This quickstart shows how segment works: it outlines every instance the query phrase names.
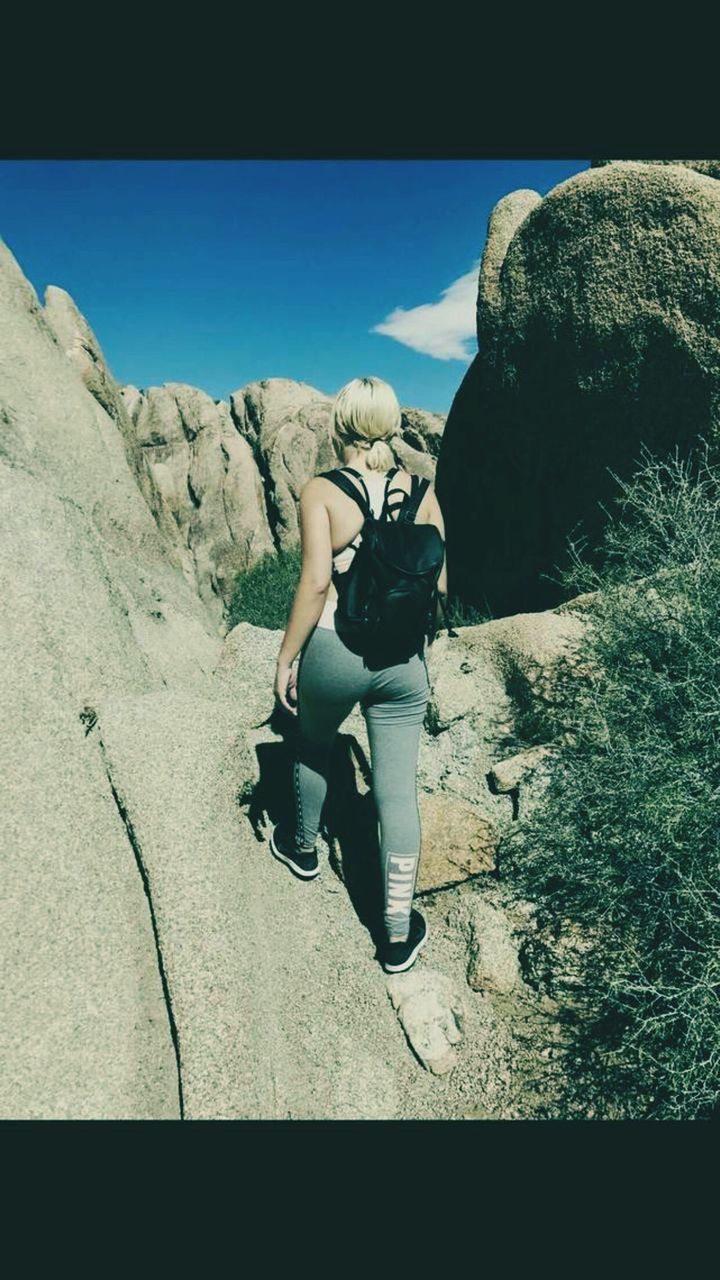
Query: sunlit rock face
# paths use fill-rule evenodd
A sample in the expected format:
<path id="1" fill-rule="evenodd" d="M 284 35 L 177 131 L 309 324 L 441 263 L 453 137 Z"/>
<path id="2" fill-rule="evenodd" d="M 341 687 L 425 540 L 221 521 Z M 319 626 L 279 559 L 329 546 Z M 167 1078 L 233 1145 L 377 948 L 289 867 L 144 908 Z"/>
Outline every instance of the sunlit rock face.
<path id="1" fill-rule="evenodd" d="M 5 836 L 0 931 L 4 984 L 0 1113 L 3 1118 L 173 1118 L 179 1114 L 178 1072 L 146 893 L 97 734 L 98 709 L 110 691 L 122 699 L 180 686 L 201 693 L 217 658 L 219 641 L 197 596 L 176 569 L 138 486 L 123 422 L 86 387 L 93 362 L 85 348 L 73 348 L 70 308 L 52 325 L 10 250 L 0 245 L 0 483 L 3 512 L 0 536 L 3 600 L 0 640 L 2 739 L 0 791 Z M 96 370 L 98 391 L 105 385 L 103 371 Z"/>
<path id="2" fill-rule="evenodd" d="M 232 597 L 237 576 L 275 548 L 268 521 L 263 481 L 248 441 L 236 430 L 227 402 L 216 402 L 204 392 L 187 384 L 169 383 L 141 392 L 130 386 L 122 387 L 122 397 L 133 423 L 144 463 L 139 484 L 161 531 L 187 579 L 215 619 L 220 623 Z"/>

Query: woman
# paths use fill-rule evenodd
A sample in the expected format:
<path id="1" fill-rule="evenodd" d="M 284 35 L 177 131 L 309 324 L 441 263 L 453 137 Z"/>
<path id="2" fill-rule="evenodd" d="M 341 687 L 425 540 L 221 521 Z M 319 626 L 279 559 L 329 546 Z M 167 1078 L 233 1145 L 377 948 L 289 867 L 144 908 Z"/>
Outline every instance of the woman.
<path id="1" fill-rule="evenodd" d="M 330 752 L 338 730 L 359 700 L 365 718 L 371 754 L 373 796 L 377 811 L 384 898 L 384 936 L 378 947 L 378 957 L 387 973 L 409 970 L 428 935 L 423 915 L 412 908 L 422 838 L 417 798 L 417 762 L 420 734 L 431 687 L 424 649 L 405 661 L 374 670 L 344 644 L 334 627 L 337 596 L 331 576 L 332 562 L 340 573 L 349 567 L 364 519 L 355 501 L 322 475 L 304 484 L 299 503 L 302 561 L 301 574 L 278 657 L 274 692 L 286 710 L 298 716 L 298 748 L 293 767 L 295 830 L 277 824 L 270 837 L 271 852 L 303 879 L 315 878 L 319 870 L 315 844 L 326 794 Z M 333 443 L 343 465 L 362 473 L 375 515 L 379 516 L 388 487 L 391 518 L 395 518 L 411 485 L 411 473 L 399 469 L 388 486 L 386 472 L 397 463 L 386 440 L 400 431 L 401 410 L 392 387 L 378 378 L 353 379 L 339 392 L 332 410 Z M 433 484 L 429 485 L 416 514 L 416 523 L 433 523 L 445 538 L 444 522 Z M 445 561 L 438 582 L 438 592 L 447 595 L 447 569 Z M 362 481 L 345 471 L 362 494 Z M 291 668 L 300 654 L 297 673 Z"/>

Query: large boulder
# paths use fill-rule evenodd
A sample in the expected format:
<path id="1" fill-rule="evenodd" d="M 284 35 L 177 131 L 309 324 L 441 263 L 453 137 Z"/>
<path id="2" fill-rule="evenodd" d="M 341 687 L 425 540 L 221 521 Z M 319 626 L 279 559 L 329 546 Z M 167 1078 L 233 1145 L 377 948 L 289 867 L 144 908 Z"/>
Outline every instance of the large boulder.
<path id="1" fill-rule="evenodd" d="M 636 160 L 629 161 L 619 160 L 596 159 L 591 161 L 591 167 L 598 167 L 613 164 L 640 163 L 658 165 L 682 165 L 714 178 L 720 179 L 720 160 L 672 160 L 668 159 Z"/>
<path id="2" fill-rule="evenodd" d="M 556 578 L 568 559 L 568 538 L 597 543 L 620 478 L 629 477 L 639 464 L 643 447 L 663 455 L 677 446 L 685 452 L 702 433 L 715 439 L 720 419 L 720 182 L 685 166 L 627 162 L 594 167 L 569 178 L 533 204 L 532 193 L 518 193 L 493 215 L 478 300 L 478 326 L 483 345 L 460 386 L 447 421 L 437 468 L 437 492 L 446 514 L 450 590 L 497 616 L 556 606 L 566 594 Z"/>
<path id="3" fill-rule="evenodd" d="M 4 514 L 0 550 L 3 602 L 0 654 L 3 672 L 0 706 L 4 727 L 0 795 L 4 819 L 6 872 L 0 926 L 4 983 L 0 1112 L 4 1118 L 155 1118 L 179 1115 L 178 1070 L 151 917 L 140 868 L 102 758 L 87 734 L 100 699 L 110 691 L 129 694 L 178 685 L 202 689 L 217 659 L 218 644 L 200 602 L 173 565 L 129 466 L 126 443 L 116 421 L 87 389 L 8 247 L 0 244 L 0 481 Z"/>

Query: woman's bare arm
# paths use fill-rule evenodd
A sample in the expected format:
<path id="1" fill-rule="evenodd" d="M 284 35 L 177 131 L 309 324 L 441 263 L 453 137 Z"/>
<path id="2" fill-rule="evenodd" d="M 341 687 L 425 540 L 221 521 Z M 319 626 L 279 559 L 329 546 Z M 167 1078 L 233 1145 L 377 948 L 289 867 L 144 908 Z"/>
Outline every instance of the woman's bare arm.
<path id="1" fill-rule="evenodd" d="M 445 523 L 434 485 L 430 483 L 426 492 L 425 501 L 428 505 L 425 517 L 425 522 L 433 524 L 445 540 Z M 438 590 L 443 596 L 447 596 L 447 555 L 445 555 L 441 572 L 438 581 Z"/>
<path id="2" fill-rule="evenodd" d="M 329 514 L 321 495 L 326 483 L 317 476 L 305 482 L 299 498 L 299 520 L 302 557 L 301 572 L 277 661 L 290 665 L 298 655 L 320 616 L 326 599 L 332 573 L 332 546 Z"/>
<path id="3" fill-rule="evenodd" d="M 428 487 L 422 503 L 424 522 L 433 524 L 445 540 L 445 525 L 442 511 L 436 493 L 434 485 L 431 483 Z M 447 554 L 445 554 L 441 571 L 438 580 L 438 597 L 442 597 L 443 603 L 447 604 Z M 445 620 L 440 601 L 438 598 L 435 622 L 436 629 L 444 625 Z"/>

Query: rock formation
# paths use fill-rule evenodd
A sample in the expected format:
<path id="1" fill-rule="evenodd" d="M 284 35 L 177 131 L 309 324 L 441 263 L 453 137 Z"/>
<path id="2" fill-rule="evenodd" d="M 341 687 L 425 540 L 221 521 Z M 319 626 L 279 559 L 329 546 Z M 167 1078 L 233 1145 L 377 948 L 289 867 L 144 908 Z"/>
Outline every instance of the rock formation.
<path id="1" fill-rule="evenodd" d="M 238 434 L 230 417 L 229 406 L 184 383 L 169 383 L 143 393 L 131 385 L 118 386 L 112 376 L 97 338 L 66 291 L 50 285 L 45 292 L 44 317 L 89 391 L 117 424 L 124 442 L 129 463 L 173 561 L 181 569 L 192 590 L 198 594 L 213 622 L 220 626 L 237 575 L 275 548 L 268 525 L 263 485 L 250 447 Z"/>
<path id="2" fill-rule="evenodd" d="M 8 249 L 0 244 L 0 477 L 3 512 L 1 553 L 3 604 L 1 627 L 3 754 L 0 770 L 5 850 L 2 904 L 3 999 L 0 1113 L 3 1117 L 167 1117 L 179 1114 L 178 1075 L 148 902 L 125 824 L 92 732 L 99 703 L 108 692 L 128 696 L 180 685 L 201 689 L 219 649 L 199 601 L 173 566 L 127 461 L 126 442 L 116 422 L 87 389 L 47 321 L 35 293 Z"/>
<path id="3" fill-rule="evenodd" d="M 373 904 L 372 839 L 377 833 L 367 781 L 370 749 L 362 716 L 354 711 L 338 739 L 323 875 L 312 886 L 300 885 L 267 854 L 268 826 L 291 800 L 287 771 L 292 730 L 275 707 L 272 676 L 281 634 L 241 624 L 222 642 L 178 543 L 151 516 L 150 499 L 176 524 L 173 482 L 158 481 L 145 446 L 178 452 L 205 507 L 221 523 L 203 448 L 214 458 L 233 431 L 240 463 L 230 449 L 228 502 L 245 477 L 273 475 L 272 541 L 291 536 L 295 453 L 311 467 L 324 455 L 311 410 L 297 435 L 282 416 L 277 384 L 257 384 L 230 412 L 180 383 L 146 393 L 117 393 L 94 339 L 62 290 L 50 292 L 44 311 L 10 251 L 2 245 L 0 261 L 0 475 L 5 495 L 1 556 L 5 607 L 0 631 L 4 757 L 0 763 L 5 836 L 1 963 L 4 977 L 0 1114 L 3 1118 L 384 1118 L 527 1114 L 524 1077 L 529 1066 L 512 1030 L 517 1011 L 544 1028 L 543 998 L 521 982 L 511 995 L 468 985 L 475 900 L 497 902 L 495 851 L 499 833 L 515 819 L 512 797 L 487 787 L 486 773 L 514 748 L 513 691 L 522 675 L 538 700 L 548 695 L 553 661 L 580 624 L 570 611 L 437 637 L 429 663 L 435 688 L 421 748 L 420 783 L 428 842 L 420 892 L 431 930 L 424 968 L 388 981 L 377 963 L 367 913 Z M 406 412 L 407 447 L 433 466 L 441 423 Z M 540 665 L 549 681 L 529 679 Z"/>
<path id="4" fill-rule="evenodd" d="M 230 395 L 229 402 L 216 401 L 199 389 L 177 381 L 141 390 L 129 384 L 118 387 L 111 374 L 97 338 L 65 289 L 49 286 L 45 295 L 44 317 L 86 387 L 118 426 L 129 463 L 173 560 L 203 603 L 215 625 L 222 628 L 237 577 L 269 553 L 292 548 L 300 542 L 296 508 L 302 486 L 315 473 L 339 464 L 331 444 L 329 427 L 332 398 L 305 384 L 277 378 L 249 384 Z M 442 416 L 407 407 L 398 435 L 390 441 L 399 464 L 433 480 L 444 426 Z"/>
<path id="5" fill-rule="evenodd" d="M 568 539 L 596 544 L 619 478 L 628 477 L 640 461 L 642 445 L 661 455 L 678 446 L 683 452 L 702 434 L 715 439 L 720 419 L 720 189 L 714 162 L 598 164 L 553 188 L 543 199 L 522 190 L 505 197 L 491 214 L 478 291 L 478 352 L 457 393 L 445 429 L 435 482 L 446 517 L 450 591 L 498 616 L 555 606 L 564 596 L 556 570 L 567 563 Z"/>
<path id="6" fill-rule="evenodd" d="M 187 578 L 219 626 L 232 596 L 236 577 L 275 549 L 267 518 L 263 483 L 250 446 L 234 427 L 228 405 L 187 384 L 167 383 L 142 393 L 132 386 L 123 386 L 121 393 L 143 454 L 144 466 L 139 482 L 159 529 Z"/>
<path id="7" fill-rule="evenodd" d="M 144 473 L 142 449 L 138 443 L 135 430 L 128 414 L 119 388 L 112 376 L 96 336 L 70 296 L 64 289 L 50 285 L 45 292 L 43 315 L 61 347 L 76 369 L 87 388 L 115 422 L 120 430 L 129 464 L 138 481 L 142 482 Z"/>
<path id="8" fill-rule="evenodd" d="M 282 551 L 297 545 L 299 538 L 297 504 L 302 486 L 309 477 L 336 464 L 329 433 L 331 399 L 308 385 L 283 379 L 273 379 L 251 384 L 230 395 L 230 407 L 237 430 L 249 444 L 263 478 L 270 526 L 276 544 Z"/>
<path id="9" fill-rule="evenodd" d="M 594 536 L 614 473 L 627 474 L 642 444 L 662 450 L 716 432 L 720 407 L 718 162 L 599 162 L 546 195 L 519 190 L 501 200 L 491 216 L 478 290 L 478 355 L 457 395 L 449 420 L 406 407 L 393 447 L 398 462 L 436 480 L 446 516 L 451 590 L 503 617 L 438 636 L 427 657 L 432 690 L 419 750 L 418 782 L 423 838 L 418 894 L 430 931 L 421 964 L 407 975 L 383 976 L 373 949 L 380 889 L 369 739 L 359 707 L 340 726 L 320 841 L 322 875 L 301 885 L 267 853 L 269 826 L 288 814 L 294 722 L 275 705 L 272 680 L 281 634 L 242 623 L 220 639 L 234 577 L 266 554 L 298 544 L 298 495 L 308 476 L 336 464 L 329 437 L 330 397 L 306 385 L 276 378 L 250 384 L 219 403 L 184 382 L 143 389 L 115 384 L 97 340 L 67 292 L 50 286 L 43 307 L 9 250 L 0 244 L 0 478 L 5 498 L 0 550 L 4 595 L 0 643 L 4 753 L 0 765 L 5 838 L 2 918 L 1 1118 L 511 1118 L 551 1113 L 557 1074 L 543 1065 L 560 1051 L 558 1009 L 582 988 L 584 956 L 595 940 L 539 920 L 503 879 L 503 839 L 539 801 L 558 754 L 546 730 L 561 699 L 562 680 L 579 675 L 573 652 L 598 604 L 592 593 L 567 601 L 544 581 L 572 531 Z"/>

